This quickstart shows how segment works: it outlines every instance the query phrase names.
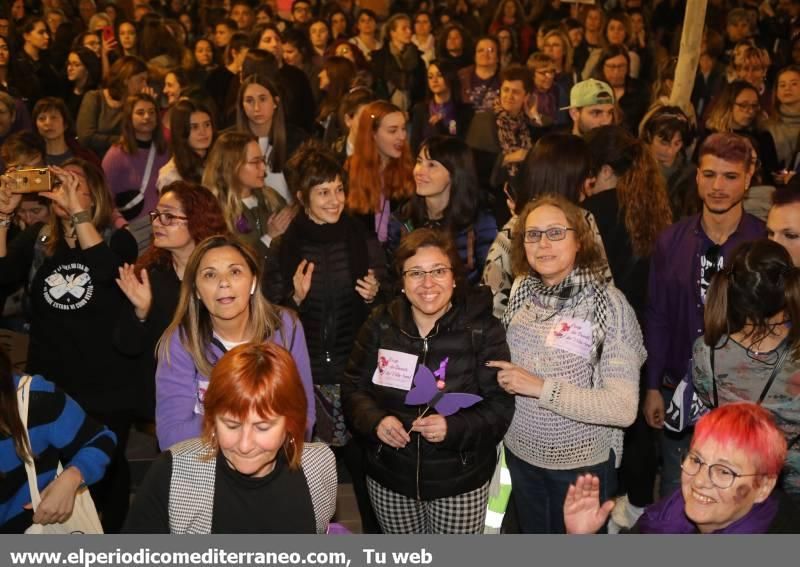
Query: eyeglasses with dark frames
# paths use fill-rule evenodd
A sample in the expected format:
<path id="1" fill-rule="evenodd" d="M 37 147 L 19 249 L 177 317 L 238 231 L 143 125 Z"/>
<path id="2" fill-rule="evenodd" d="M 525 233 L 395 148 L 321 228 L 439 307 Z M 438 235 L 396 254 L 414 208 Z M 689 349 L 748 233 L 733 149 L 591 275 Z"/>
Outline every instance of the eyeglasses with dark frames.
<path id="1" fill-rule="evenodd" d="M 537 243 L 541 241 L 543 235 L 545 235 L 549 241 L 560 241 L 565 239 L 569 231 L 576 231 L 575 229 L 564 226 L 553 226 L 545 230 L 531 229 L 527 229 L 524 234 L 524 243 Z"/>
<path id="2" fill-rule="evenodd" d="M 730 488 L 734 483 L 737 478 L 757 476 L 761 476 L 763 473 L 744 474 L 738 473 L 726 465 L 719 463 L 709 464 L 702 460 L 697 454 L 690 452 L 684 458 L 681 464 L 681 469 L 687 474 L 691 476 L 697 475 L 704 466 L 708 466 L 708 473 L 711 483 L 716 487 L 724 490 Z"/>
<path id="3" fill-rule="evenodd" d="M 171 213 L 165 212 L 161 212 L 157 210 L 153 210 L 148 213 L 151 223 L 155 222 L 156 219 L 159 219 L 159 222 L 164 226 L 170 226 L 176 221 L 188 221 L 188 217 L 175 215 Z"/>

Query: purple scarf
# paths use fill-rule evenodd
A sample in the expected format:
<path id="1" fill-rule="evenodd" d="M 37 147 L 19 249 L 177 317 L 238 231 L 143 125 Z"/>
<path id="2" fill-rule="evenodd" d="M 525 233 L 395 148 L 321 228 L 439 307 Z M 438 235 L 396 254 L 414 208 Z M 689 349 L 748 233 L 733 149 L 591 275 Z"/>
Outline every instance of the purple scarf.
<path id="1" fill-rule="evenodd" d="M 671 496 L 648 507 L 637 522 L 638 531 L 643 534 L 691 534 L 698 533 L 697 526 L 685 515 L 685 502 L 681 490 L 677 489 Z M 767 532 L 777 513 L 779 504 L 777 496 L 773 493 L 764 502 L 755 504 L 746 515 L 723 529 L 713 532 L 715 534 L 762 534 Z"/>

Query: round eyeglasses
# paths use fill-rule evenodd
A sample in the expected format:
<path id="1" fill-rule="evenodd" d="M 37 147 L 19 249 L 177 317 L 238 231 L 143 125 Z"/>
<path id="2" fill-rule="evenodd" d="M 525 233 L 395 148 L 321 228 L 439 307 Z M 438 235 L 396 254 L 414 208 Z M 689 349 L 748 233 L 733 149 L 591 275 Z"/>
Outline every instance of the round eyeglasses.
<path id="1" fill-rule="evenodd" d="M 688 453 L 684 458 L 681 465 L 681 470 L 692 477 L 699 473 L 703 466 L 707 466 L 709 478 L 712 484 L 719 489 L 728 489 L 733 485 L 736 479 L 742 477 L 759 476 L 764 473 L 741 474 L 734 471 L 729 467 L 720 463 L 710 464 L 705 463 L 699 456 L 694 453 Z"/>

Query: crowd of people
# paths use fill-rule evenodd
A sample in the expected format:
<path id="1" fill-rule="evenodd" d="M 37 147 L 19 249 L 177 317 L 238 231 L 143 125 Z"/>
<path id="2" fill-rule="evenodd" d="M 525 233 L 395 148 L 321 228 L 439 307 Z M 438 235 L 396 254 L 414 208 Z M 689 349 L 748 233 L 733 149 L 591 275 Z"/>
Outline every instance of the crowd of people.
<path id="1" fill-rule="evenodd" d="M 800 1 L 709 0 L 692 96 L 674 97 L 686 0 L 563 2 L 559 0 L 218 0 L 8 0 L 0 12 L 0 331 L 29 346 L 20 365 L 0 351 L 0 533 L 64 523 L 87 485 L 106 533 L 333 533 L 336 525 L 337 470 L 352 482 L 364 533 L 800 533 L 800 88 Z M 161 451 L 134 493 L 125 447 L 136 429 Z M 511 499 L 497 497 L 510 482 Z"/>

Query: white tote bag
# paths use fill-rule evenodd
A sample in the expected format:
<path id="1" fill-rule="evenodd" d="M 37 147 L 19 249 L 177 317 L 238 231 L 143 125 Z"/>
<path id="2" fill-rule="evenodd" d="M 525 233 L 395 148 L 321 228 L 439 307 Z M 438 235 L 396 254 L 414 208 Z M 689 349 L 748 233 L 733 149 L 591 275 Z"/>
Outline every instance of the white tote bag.
<path id="1" fill-rule="evenodd" d="M 43 525 L 34 523 L 26 530 L 25 534 L 102 534 L 103 530 L 93 501 L 87 488 L 83 487 L 77 492 L 71 516 L 64 523 Z M 21 378 L 17 393 L 17 399 L 20 416 L 28 442 L 28 446 L 32 448 L 28 432 L 27 423 L 30 393 L 32 378 L 27 375 Z M 37 509 L 41 501 L 37 480 L 37 475 L 34 462 L 31 458 L 25 464 L 33 509 Z M 57 476 L 63 472 L 62 464 L 58 463 Z"/>

